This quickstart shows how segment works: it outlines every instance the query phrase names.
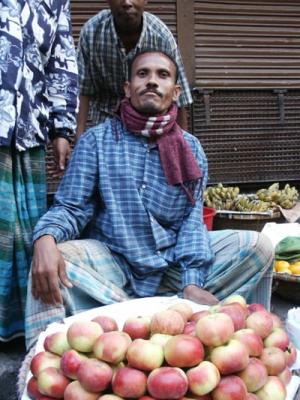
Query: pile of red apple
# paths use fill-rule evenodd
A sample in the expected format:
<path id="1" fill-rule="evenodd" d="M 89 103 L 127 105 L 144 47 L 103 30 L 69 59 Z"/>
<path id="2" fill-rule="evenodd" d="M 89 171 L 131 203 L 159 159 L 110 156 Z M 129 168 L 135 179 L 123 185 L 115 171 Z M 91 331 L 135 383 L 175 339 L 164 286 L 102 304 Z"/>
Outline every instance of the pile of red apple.
<path id="1" fill-rule="evenodd" d="M 44 342 L 44 349 L 33 357 L 30 368 L 32 375 L 27 385 L 27 393 L 31 399 L 100 400 L 118 400 L 122 399 L 157 400 L 187 399 L 210 400 L 284 400 L 286 396 L 286 386 L 291 378 L 290 366 L 295 362 L 297 354 L 295 347 L 291 344 L 279 317 L 269 312 L 260 304 L 247 305 L 243 297 L 236 295 L 204 311 L 193 312 L 188 302 L 181 301 L 151 316 L 130 317 L 126 320 L 121 331 L 113 318 L 106 316 L 99 316 L 90 321 L 79 320 L 70 325 L 67 332 L 58 332 L 47 336 Z"/>

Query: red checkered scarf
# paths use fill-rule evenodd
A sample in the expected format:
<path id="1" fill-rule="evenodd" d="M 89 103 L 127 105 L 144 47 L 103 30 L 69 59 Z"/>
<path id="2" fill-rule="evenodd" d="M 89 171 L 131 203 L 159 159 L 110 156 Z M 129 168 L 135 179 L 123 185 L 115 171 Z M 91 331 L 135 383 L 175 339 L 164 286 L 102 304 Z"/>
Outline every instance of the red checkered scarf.
<path id="1" fill-rule="evenodd" d="M 195 191 L 198 183 L 202 177 L 202 172 L 189 145 L 183 136 L 181 128 L 176 122 L 177 114 L 177 107 L 175 103 L 170 107 L 168 114 L 150 117 L 147 117 L 137 112 L 132 106 L 128 99 L 124 99 L 120 104 L 119 110 L 119 114 L 123 123 L 128 131 L 137 135 L 141 135 L 147 137 L 156 137 L 162 167 L 167 181 L 169 185 L 181 185 L 191 203 L 195 205 Z M 201 183 L 199 189 L 201 189 Z"/>

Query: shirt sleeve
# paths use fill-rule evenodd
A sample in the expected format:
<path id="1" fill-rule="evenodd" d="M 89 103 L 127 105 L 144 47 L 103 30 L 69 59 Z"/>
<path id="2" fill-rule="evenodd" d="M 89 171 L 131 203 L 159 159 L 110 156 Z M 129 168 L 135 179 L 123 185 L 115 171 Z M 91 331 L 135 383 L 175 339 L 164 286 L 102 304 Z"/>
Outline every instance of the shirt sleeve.
<path id="1" fill-rule="evenodd" d="M 74 150 L 66 171 L 56 193 L 53 206 L 42 217 L 38 222 L 34 230 L 33 241 L 44 235 L 52 235 L 55 239 L 57 243 L 78 238 L 87 224 L 92 219 L 96 205 L 96 198 L 95 194 L 98 182 L 98 168 L 97 145 L 93 132 L 92 130 L 81 136 Z"/>
<path id="2" fill-rule="evenodd" d="M 79 85 L 80 95 L 87 96 L 91 96 L 91 97 L 95 95 L 95 88 L 92 81 L 92 75 L 90 69 L 90 57 L 89 40 L 89 36 L 93 35 L 93 30 L 88 26 L 92 23 L 89 20 L 82 28 L 80 33 L 80 37 L 77 50 L 77 57 L 79 77 Z"/>
<path id="3" fill-rule="evenodd" d="M 177 102 L 178 107 L 182 108 L 187 106 L 193 103 L 193 101 L 191 93 L 189 84 L 186 76 L 184 67 L 180 51 L 178 47 L 179 46 L 177 46 L 175 54 L 176 61 L 178 68 L 178 83 L 181 87 L 181 93 Z"/>
<path id="4" fill-rule="evenodd" d="M 55 138 L 55 131 L 59 129 L 63 129 L 67 132 L 75 132 L 76 126 L 76 116 L 78 105 L 78 74 L 75 48 L 72 36 L 70 15 L 69 8 L 69 0 L 62 7 L 58 19 L 58 24 L 49 59 L 45 67 L 45 73 L 48 92 L 48 97 L 50 104 L 50 113 L 49 118 L 50 130 L 54 131 L 53 135 Z"/>
<path id="5" fill-rule="evenodd" d="M 190 206 L 191 210 L 184 219 L 177 236 L 177 241 L 175 249 L 175 254 L 176 262 L 180 265 L 182 273 L 182 288 L 192 284 L 203 287 L 207 274 L 207 270 L 213 261 L 214 257 L 206 227 L 203 220 L 203 198 L 202 193 L 205 188 L 208 174 L 207 167 L 207 161 L 200 144 L 196 145 L 196 158 L 198 161 L 203 174 L 201 185 L 200 193 L 196 202 L 195 206 Z"/>

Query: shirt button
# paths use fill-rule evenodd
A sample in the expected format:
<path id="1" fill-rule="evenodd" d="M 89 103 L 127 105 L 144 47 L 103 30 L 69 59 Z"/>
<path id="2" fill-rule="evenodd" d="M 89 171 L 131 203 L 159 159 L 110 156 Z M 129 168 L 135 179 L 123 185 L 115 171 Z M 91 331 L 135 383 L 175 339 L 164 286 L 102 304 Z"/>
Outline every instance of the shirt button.
<path id="1" fill-rule="evenodd" d="M 140 187 L 143 189 L 147 188 L 146 187 L 146 185 L 144 184 Z"/>
<path id="2" fill-rule="evenodd" d="M 156 254 L 159 255 L 162 253 L 159 251 L 157 251 Z"/>

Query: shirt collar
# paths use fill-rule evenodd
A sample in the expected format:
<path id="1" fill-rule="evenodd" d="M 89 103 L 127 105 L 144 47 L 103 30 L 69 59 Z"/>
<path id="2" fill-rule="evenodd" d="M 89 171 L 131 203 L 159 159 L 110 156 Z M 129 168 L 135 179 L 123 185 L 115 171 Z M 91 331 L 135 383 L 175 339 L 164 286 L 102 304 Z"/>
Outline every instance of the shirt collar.
<path id="1" fill-rule="evenodd" d="M 131 50 L 133 51 L 140 50 L 142 47 L 146 33 L 147 25 L 147 20 L 146 16 L 147 12 L 144 11 L 142 16 L 143 22 L 142 32 L 141 33 L 138 41 L 137 44 L 134 49 Z M 118 36 L 116 30 L 112 13 L 110 15 L 111 21 L 111 25 L 113 40 L 118 44 L 121 49 L 124 49 L 124 46 L 122 42 Z"/>

